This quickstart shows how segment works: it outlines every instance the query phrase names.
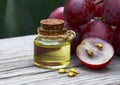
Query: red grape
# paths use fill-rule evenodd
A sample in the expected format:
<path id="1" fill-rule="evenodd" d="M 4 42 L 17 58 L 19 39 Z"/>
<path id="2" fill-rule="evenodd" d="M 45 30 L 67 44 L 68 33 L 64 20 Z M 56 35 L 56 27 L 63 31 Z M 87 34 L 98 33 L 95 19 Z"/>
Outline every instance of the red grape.
<path id="1" fill-rule="evenodd" d="M 82 35 L 82 39 L 81 37 L 82 41 L 84 38 L 91 37 L 97 37 L 105 40 L 111 43 L 112 43 L 113 37 L 113 31 L 111 27 L 107 24 L 104 22 L 100 20 L 95 20 L 97 21 L 94 21 L 87 26 L 85 30 L 83 30 Z"/>
<path id="2" fill-rule="evenodd" d="M 64 11 L 64 17 L 66 21 L 72 25 L 79 26 L 85 24 L 90 21 L 90 19 L 94 17 L 95 9 L 95 3 L 94 5 L 93 1 L 89 0 L 69 0 L 65 6 Z"/>
<path id="3" fill-rule="evenodd" d="M 104 0 L 103 9 L 104 7 L 103 16 L 103 17 L 106 21 L 107 22 L 110 24 L 115 26 L 119 26 L 120 24 L 120 0 Z"/>
<path id="4" fill-rule="evenodd" d="M 81 44 L 77 47 L 76 52 L 77 55 L 80 61 L 86 66 L 93 69 L 101 69 L 105 67 L 109 64 L 112 59 L 114 54 L 114 50 L 112 46 L 112 45 L 105 41 L 101 39 L 97 38 L 94 38 L 90 37 L 92 38 L 87 38 L 83 40 Z"/>
<path id="5" fill-rule="evenodd" d="M 51 13 L 49 17 L 50 18 L 55 18 L 64 20 L 64 16 L 63 13 L 64 7 L 59 7 L 57 8 L 53 11 Z"/>
<path id="6" fill-rule="evenodd" d="M 95 17 L 102 17 L 103 11 L 103 3 L 100 3 L 96 5 Z"/>
<path id="7" fill-rule="evenodd" d="M 119 27 L 115 29 L 114 34 L 114 39 L 113 44 L 116 54 L 120 55 L 120 27 Z"/>

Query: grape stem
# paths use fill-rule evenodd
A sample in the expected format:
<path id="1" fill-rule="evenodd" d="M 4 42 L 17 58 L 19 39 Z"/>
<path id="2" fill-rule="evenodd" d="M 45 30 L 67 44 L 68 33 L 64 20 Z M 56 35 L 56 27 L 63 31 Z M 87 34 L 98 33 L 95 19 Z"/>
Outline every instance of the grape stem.
<path id="1" fill-rule="evenodd" d="M 103 2 L 105 0 L 99 0 L 99 1 L 95 3 L 97 5 Z"/>

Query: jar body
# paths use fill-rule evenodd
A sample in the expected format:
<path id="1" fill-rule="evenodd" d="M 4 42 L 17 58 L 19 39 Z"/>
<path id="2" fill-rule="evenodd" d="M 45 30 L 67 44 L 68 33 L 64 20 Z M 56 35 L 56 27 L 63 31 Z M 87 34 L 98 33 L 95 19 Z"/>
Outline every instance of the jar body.
<path id="1" fill-rule="evenodd" d="M 54 40 L 50 41 L 45 39 L 40 39 L 38 36 L 36 39 L 35 37 L 34 44 L 34 64 L 39 67 L 43 68 L 52 69 L 56 69 L 63 68 L 69 65 L 70 63 L 70 42 L 68 41 L 62 41 L 62 42 Z"/>

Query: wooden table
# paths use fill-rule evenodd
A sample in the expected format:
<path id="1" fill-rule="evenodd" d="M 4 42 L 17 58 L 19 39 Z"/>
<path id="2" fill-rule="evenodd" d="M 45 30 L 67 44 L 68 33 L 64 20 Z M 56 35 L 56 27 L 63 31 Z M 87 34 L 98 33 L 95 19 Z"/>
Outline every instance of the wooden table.
<path id="1" fill-rule="evenodd" d="M 68 74 L 59 74 L 57 70 L 50 70 L 39 68 L 33 65 L 33 41 L 36 36 L 34 35 L 30 35 L 32 36 L 15 37 L 17 38 L 1 39 L 0 42 L 0 85 L 39 85 L 109 85 L 120 85 L 120 58 L 119 56 L 115 56 L 111 63 L 105 68 L 101 70 L 92 70 L 87 68 L 81 64 L 78 60 L 76 56 L 72 56 L 71 63 L 71 64 L 67 69 L 74 67 L 75 68 L 81 73 L 76 76 L 71 78 L 66 75 Z"/>

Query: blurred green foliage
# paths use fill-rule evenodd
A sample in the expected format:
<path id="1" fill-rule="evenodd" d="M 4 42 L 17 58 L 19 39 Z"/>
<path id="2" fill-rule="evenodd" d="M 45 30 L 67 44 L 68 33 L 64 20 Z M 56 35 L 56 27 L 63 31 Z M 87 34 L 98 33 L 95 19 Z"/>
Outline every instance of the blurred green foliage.
<path id="1" fill-rule="evenodd" d="M 65 0 L 33 0 L 35 1 L 31 0 L 0 0 L 0 38 L 6 38 L 16 36 L 20 36 L 24 35 L 35 34 L 37 30 L 37 28 L 39 25 L 39 21 L 42 19 L 48 18 L 49 15 L 51 11 L 52 11 L 56 8 L 62 6 L 64 6 Z"/>

